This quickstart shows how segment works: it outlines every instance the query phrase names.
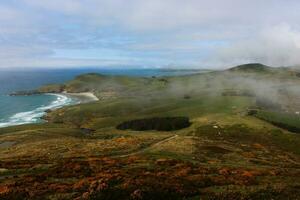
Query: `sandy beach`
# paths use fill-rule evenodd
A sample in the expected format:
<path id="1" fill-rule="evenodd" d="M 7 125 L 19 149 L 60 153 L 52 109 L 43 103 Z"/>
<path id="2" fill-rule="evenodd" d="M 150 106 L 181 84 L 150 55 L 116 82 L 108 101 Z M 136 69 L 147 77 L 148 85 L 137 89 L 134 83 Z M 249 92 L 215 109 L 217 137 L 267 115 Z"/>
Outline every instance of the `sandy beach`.
<path id="1" fill-rule="evenodd" d="M 79 99 L 81 103 L 85 103 L 89 102 L 98 101 L 99 99 L 91 92 L 74 93 L 71 93 L 63 92 L 64 95 Z"/>

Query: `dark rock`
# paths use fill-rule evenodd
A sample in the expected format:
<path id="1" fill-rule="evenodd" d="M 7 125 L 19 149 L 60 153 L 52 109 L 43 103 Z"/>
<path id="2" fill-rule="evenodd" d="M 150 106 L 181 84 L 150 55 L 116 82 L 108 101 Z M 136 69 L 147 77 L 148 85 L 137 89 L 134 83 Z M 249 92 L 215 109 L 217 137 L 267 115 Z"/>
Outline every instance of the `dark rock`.
<path id="1" fill-rule="evenodd" d="M 53 111 L 50 109 L 45 110 L 46 113 L 49 113 Z"/>

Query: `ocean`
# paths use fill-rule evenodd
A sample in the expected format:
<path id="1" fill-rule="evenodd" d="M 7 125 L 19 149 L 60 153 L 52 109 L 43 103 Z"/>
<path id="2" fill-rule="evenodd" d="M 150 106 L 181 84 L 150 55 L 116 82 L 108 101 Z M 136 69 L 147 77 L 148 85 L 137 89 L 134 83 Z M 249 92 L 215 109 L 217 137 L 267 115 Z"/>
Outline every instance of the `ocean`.
<path id="1" fill-rule="evenodd" d="M 80 69 L 38 69 L 16 70 L 0 69 L 0 128 L 15 125 L 34 123 L 40 123 L 44 121 L 40 118 L 45 114 L 45 110 L 59 108 L 63 106 L 78 103 L 78 100 L 72 99 L 63 95 L 57 94 L 48 94 L 28 96 L 9 96 L 8 94 L 17 91 L 35 89 L 42 85 L 54 83 L 62 83 L 72 79 L 76 76 L 85 73 L 90 73 L 94 72 L 109 75 L 116 75 L 139 76 L 145 77 L 156 76 L 166 76 L 190 74 L 200 72 L 196 70 L 173 70 L 151 69 L 108 69 L 86 68 Z"/>

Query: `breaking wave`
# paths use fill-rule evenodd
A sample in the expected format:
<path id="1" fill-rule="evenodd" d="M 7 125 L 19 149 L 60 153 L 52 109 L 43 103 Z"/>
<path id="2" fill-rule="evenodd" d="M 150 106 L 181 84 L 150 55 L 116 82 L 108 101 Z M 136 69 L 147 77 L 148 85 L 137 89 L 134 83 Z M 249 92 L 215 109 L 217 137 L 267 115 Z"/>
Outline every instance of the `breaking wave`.
<path id="1" fill-rule="evenodd" d="M 27 124 L 41 122 L 41 118 L 45 113 L 46 110 L 60 108 L 66 105 L 69 105 L 73 103 L 73 99 L 70 98 L 64 95 L 58 94 L 44 94 L 47 95 L 53 95 L 57 97 L 57 98 L 48 105 L 39 107 L 31 111 L 19 112 L 10 117 L 5 121 L 0 123 L 0 127 L 6 127 L 16 125 Z"/>

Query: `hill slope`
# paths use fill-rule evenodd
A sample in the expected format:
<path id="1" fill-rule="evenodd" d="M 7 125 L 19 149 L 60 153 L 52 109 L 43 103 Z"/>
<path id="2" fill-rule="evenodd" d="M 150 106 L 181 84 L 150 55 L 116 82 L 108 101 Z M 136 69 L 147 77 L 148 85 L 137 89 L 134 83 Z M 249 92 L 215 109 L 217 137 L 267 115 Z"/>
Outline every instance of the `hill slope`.
<path id="1" fill-rule="evenodd" d="M 263 72 L 267 72 L 272 71 L 273 68 L 259 63 L 251 63 L 247 64 L 241 65 L 228 69 L 231 71 L 235 71 L 252 72 L 259 73 Z"/>
<path id="2" fill-rule="evenodd" d="M 91 103 L 69 106 L 51 112 L 47 115 L 48 123 L 18 126 L 0 129 L 0 199 L 12 199 L 21 198 L 34 199 L 38 198 L 49 199 L 198 199 L 292 199 L 297 199 L 300 195 L 299 191 L 300 183 L 300 134 L 295 134 L 273 122 L 280 122 L 284 124 L 289 121 L 288 125 L 299 126 L 300 122 L 296 111 L 300 110 L 298 86 L 300 79 L 288 70 L 282 69 L 275 73 L 260 73 L 264 71 L 275 70 L 258 65 L 245 65 L 230 70 L 175 77 L 136 78 L 121 76 L 107 76 L 96 74 L 81 75 L 59 87 L 68 92 L 93 92 L 102 100 Z M 187 128 L 171 131 L 149 131 L 118 130 L 118 126 L 131 121 L 142 123 L 156 119 L 167 119 L 171 117 L 183 117 L 192 123 Z M 40 91 L 46 92 L 48 88 L 59 88 L 53 85 L 43 87 Z"/>

